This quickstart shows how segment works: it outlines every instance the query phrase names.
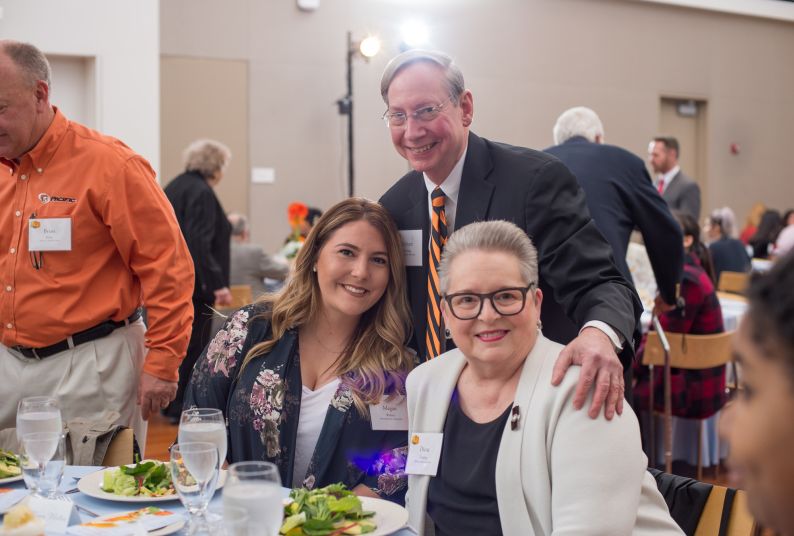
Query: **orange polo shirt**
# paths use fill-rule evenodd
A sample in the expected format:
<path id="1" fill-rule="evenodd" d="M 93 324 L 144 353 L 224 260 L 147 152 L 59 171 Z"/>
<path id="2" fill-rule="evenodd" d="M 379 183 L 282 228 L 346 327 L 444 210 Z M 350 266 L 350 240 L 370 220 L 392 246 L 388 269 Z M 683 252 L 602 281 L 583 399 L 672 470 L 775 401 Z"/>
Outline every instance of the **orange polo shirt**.
<path id="1" fill-rule="evenodd" d="M 109 319 L 124 320 L 142 303 L 147 306 L 149 327 L 146 336 L 147 354 L 143 370 L 162 379 L 175 381 L 189 341 L 192 318 L 193 264 L 171 206 L 157 182 L 151 165 L 120 141 L 70 121 L 56 108 L 55 118 L 37 145 L 16 162 L 0 158 L 0 246 L 0 340 L 6 346 L 45 347 Z M 71 251 L 42 251 L 40 268 L 36 269 L 28 245 L 30 217 L 71 219 Z"/>

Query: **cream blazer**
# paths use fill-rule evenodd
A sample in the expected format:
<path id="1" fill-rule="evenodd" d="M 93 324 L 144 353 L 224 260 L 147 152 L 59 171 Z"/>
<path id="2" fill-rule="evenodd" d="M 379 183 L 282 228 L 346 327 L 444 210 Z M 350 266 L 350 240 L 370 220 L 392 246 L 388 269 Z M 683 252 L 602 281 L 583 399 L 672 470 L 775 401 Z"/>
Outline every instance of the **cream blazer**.
<path id="1" fill-rule="evenodd" d="M 502 529 L 505 536 L 558 535 L 679 535 L 683 533 L 673 520 L 652 476 L 646 471 L 647 459 L 642 451 L 638 422 L 631 408 L 625 404 L 623 414 L 608 421 L 602 416 L 596 419 L 589 418 L 585 409 L 574 411 L 572 401 L 580 369 L 571 366 L 559 388 L 551 385 L 552 367 L 563 347 L 540 335 L 523 366 L 514 403 L 519 407 L 520 418 L 517 430 L 512 430 L 509 420 L 503 432 L 496 463 L 496 491 Z M 416 368 L 409 376 L 407 382 L 409 432 L 443 432 L 450 399 L 466 360 L 461 350 L 455 349 Z M 432 523 L 425 524 L 429 475 L 408 475 L 409 488 L 406 503 L 410 516 L 410 524 L 419 534 L 428 536 L 433 533 Z"/>

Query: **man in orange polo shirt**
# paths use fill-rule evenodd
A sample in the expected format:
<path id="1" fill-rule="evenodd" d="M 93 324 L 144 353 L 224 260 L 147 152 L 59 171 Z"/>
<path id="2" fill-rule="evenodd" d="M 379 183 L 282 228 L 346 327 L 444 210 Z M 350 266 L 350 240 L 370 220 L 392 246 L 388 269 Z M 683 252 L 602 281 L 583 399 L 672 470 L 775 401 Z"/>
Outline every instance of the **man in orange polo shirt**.
<path id="1" fill-rule="evenodd" d="M 50 72 L 46 57 L 32 45 L 11 41 L 0 41 L 0 205 L 0 323 L 0 380 L 3 394 L 0 406 L 0 429 L 14 427 L 17 402 L 25 396 L 52 395 L 58 397 L 64 420 L 76 417 L 94 418 L 108 409 L 121 413 L 120 423 L 133 427 L 141 445 L 145 445 L 146 418 L 173 400 L 177 386 L 177 371 L 189 339 L 192 317 L 193 264 L 171 208 L 147 162 L 120 141 L 70 121 L 49 102 Z M 147 308 L 149 327 L 145 328 L 139 314 L 142 303 Z"/>

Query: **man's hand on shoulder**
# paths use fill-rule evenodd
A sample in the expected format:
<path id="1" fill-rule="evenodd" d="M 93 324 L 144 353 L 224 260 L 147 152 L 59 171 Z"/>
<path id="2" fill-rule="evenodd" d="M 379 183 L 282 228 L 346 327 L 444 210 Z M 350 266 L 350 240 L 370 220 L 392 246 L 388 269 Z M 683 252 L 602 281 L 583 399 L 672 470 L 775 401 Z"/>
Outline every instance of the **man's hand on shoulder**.
<path id="1" fill-rule="evenodd" d="M 589 327 L 582 330 L 579 335 L 562 350 L 554 366 L 552 384 L 559 385 L 563 379 L 568 368 L 573 364 L 582 367 L 573 402 L 575 409 L 582 409 L 591 388 L 595 390 L 593 401 L 587 414 L 592 418 L 597 418 L 603 405 L 605 418 L 610 421 L 616 412 L 622 415 L 624 390 L 623 367 L 608 336 L 597 328 Z"/>
<path id="2" fill-rule="evenodd" d="M 144 420 L 148 420 L 149 416 L 157 413 L 160 409 L 164 409 L 176 396 L 178 382 L 172 382 L 164 380 L 142 371 L 138 389 L 138 403 L 141 407 L 142 415 Z"/>

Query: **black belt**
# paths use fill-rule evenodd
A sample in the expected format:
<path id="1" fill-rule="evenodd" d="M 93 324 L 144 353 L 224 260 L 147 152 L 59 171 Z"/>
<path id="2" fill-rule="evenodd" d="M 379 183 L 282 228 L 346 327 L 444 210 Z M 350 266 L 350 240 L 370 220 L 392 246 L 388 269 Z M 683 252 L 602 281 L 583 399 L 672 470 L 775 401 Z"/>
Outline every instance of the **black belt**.
<path id="1" fill-rule="evenodd" d="M 107 320 L 97 325 L 74 334 L 70 337 L 57 343 L 41 348 L 37 348 L 18 346 L 14 346 L 9 348 L 31 358 L 42 359 L 85 343 L 107 336 L 116 329 L 132 323 L 138 320 L 142 315 L 142 308 L 137 308 L 127 319 L 120 321 Z"/>

